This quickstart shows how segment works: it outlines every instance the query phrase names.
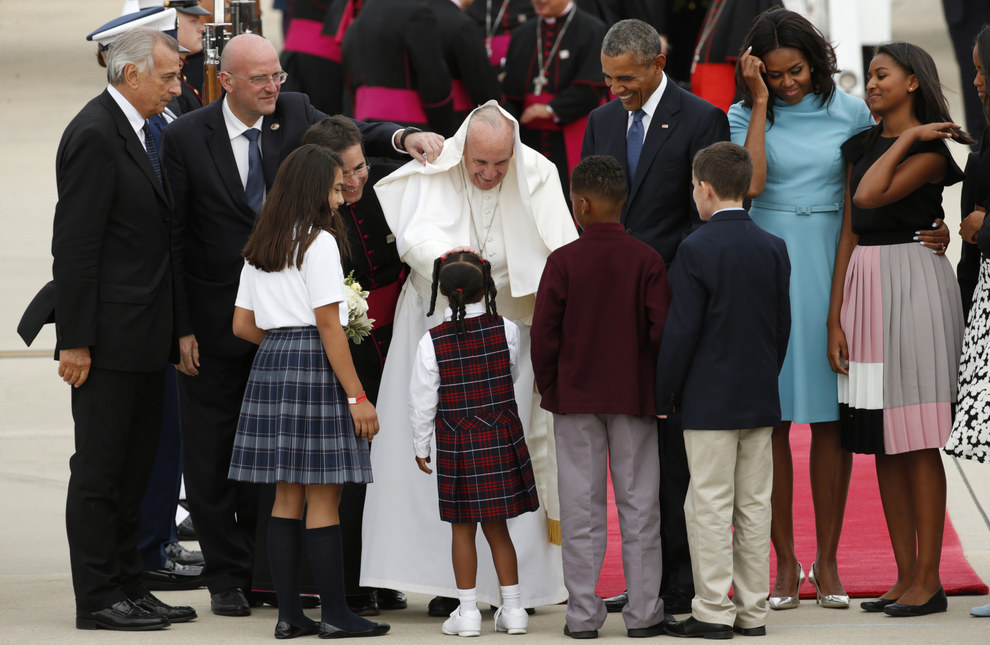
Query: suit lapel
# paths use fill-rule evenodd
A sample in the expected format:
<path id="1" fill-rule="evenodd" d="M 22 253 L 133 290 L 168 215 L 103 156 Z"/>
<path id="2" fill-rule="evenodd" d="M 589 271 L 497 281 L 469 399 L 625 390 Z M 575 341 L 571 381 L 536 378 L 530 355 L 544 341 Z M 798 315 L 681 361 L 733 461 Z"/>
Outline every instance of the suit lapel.
<path id="1" fill-rule="evenodd" d="M 221 180 L 227 189 L 233 200 L 242 210 L 252 211 L 248 205 L 243 185 L 241 181 L 233 154 L 227 129 L 223 116 L 221 101 L 215 101 L 214 103 L 201 109 L 213 110 L 211 117 L 206 123 L 210 130 L 206 136 L 206 143 L 214 162 Z"/>
<path id="2" fill-rule="evenodd" d="M 133 160 L 139 166 L 153 186 L 158 195 L 170 206 L 172 202 L 168 193 L 156 174 L 146 151 L 127 118 L 107 90 L 100 96 L 101 102 L 111 115 L 118 133 L 124 141 L 126 150 Z"/>
<path id="3" fill-rule="evenodd" d="M 266 189 L 270 190 L 278 170 L 282 138 L 282 130 L 277 106 L 276 111 L 271 115 L 264 118 L 262 125 L 262 132 L 261 139 L 264 173 Z"/>
<path id="4" fill-rule="evenodd" d="M 656 156 L 675 128 L 677 116 L 680 110 L 681 104 L 680 88 L 668 77 L 667 86 L 654 114 L 651 119 L 650 126 L 646 136 L 637 167 L 637 172 L 633 180 L 627 204 L 631 202 L 634 198 Z"/>

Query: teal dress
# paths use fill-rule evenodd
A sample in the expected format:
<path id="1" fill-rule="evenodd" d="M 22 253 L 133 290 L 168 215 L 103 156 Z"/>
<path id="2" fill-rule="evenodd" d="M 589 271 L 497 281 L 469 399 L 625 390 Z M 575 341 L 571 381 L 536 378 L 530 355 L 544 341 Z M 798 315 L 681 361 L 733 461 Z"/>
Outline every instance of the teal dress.
<path id="1" fill-rule="evenodd" d="M 792 324 L 787 354 L 779 378 L 782 419 L 804 423 L 833 421 L 838 419 L 837 382 L 827 360 L 827 318 L 836 249 L 841 226 L 845 184 L 845 162 L 839 148 L 847 139 L 875 123 L 864 101 L 838 90 L 826 106 L 820 105 L 820 95 L 808 94 L 797 104 L 791 106 L 776 98 L 774 105 L 775 122 L 766 131 L 767 178 L 764 192 L 752 201 L 750 216 L 760 227 L 785 240 L 792 267 L 790 285 Z M 732 141 L 740 145 L 745 142 L 751 111 L 738 102 L 728 112 Z"/>

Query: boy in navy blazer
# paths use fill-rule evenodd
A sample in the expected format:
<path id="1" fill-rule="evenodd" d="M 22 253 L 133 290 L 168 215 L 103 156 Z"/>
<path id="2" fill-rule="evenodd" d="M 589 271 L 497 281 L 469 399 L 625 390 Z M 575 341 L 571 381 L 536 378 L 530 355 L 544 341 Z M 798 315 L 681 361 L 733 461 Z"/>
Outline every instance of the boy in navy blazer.
<path id="1" fill-rule="evenodd" d="M 671 297 L 663 259 L 653 248 L 631 236 L 619 222 L 626 195 L 625 175 L 618 161 L 609 156 L 590 156 L 581 161 L 573 171 L 570 187 L 574 217 L 584 230 L 581 237 L 549 254 L 537 294 L 531 333 L 531 356 L 542 407 L 553 413 L 561 514 L 563 574 L 568 594 L 565 634 L 574 638 L 593 638 L 607 617 L 605 603 L 595 592 L 606 546 L 606 462 L 611 471 L 622 537 L 622 559 L 629 600 L 622 613 L 629 637 L 647 637 L 663 633 L 664 610 L 659 594 L 662 569 L 659 498 L 660 469 L 654 399 L 655 361 Z"/>
<path id="2" fill-rule="evenodd" d="M 777 379 L 786 351 L 790 326 L 789 285 L 790 264 L 784 242 L 756 226 L 741 205 L 752 175 L 752 162 L 744 147 L 722 141 L 699 151 L 693 162 L 693 196 L 705 225 L 682 241 L 670 278 L 674 296 L 664 334 L 657 366 L 656 399 L 658 414 L 666 415 L 681 407 L 690 480 L 685 506 L 695 588 L 691 618 L 665 626 L 668 633 L 683 637 L 732 638 L 733 631 L 747 635 L 764 635 L 768 604 L 772 474 L 771 431 L 781 420 Z M 730 600 L 727 593 L 734 586 L 734 597 Z"/>

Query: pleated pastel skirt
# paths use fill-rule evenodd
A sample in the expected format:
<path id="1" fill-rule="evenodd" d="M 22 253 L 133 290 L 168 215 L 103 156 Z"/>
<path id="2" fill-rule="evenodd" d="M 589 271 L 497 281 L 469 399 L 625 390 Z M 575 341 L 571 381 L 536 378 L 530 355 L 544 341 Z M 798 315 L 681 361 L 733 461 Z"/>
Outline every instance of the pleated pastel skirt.
<path id="1" fill-rule="evenodd" d="M 269 330 L 259 349 L 252 365 L 238 422 L 228 477 L 234 480 L 258 483 L 332 484 L 372 482 L 369 441 L 356 438 L 345 394 L 328 361 L 316 327 L 295 327 Z"/>
<path id="2" fill-rule="evenodd" d="M 843 448 L 854 452 L 872 454 L 893 454 L 944 446 L 951 431 L 964 324 L 958 286 L 949 261 L 917 243 L 856 247 L 846 273 L 840 321 L 849 351 L 849 375 L 837 378 Z"/>

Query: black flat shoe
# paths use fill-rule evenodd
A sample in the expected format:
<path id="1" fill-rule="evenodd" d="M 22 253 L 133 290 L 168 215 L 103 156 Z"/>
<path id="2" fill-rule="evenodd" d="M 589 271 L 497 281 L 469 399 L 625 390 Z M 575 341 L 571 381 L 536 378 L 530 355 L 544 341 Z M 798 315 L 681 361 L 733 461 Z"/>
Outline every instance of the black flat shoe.
<path id="1" fill-rule="evenodd" d="M 943 588 L 940 588 L 928 601 L 921 605 L 911 605 L 898 603 L 894 603 L 887 606 L 883 610 L 886 615 L 894 617 L 911 617 L 928 615 L 947 611 L 947 597 Z"/>
<path id="2" fill-rule="evenodd" d="M 243 591 L 236 587 L 222 592 L 211 594 L 211 609 L 213 613 L 217 615 L 234 617 L 247 616 L 251 615 L 251 608 Z"/>
<path id="3" fill-rule="evenodd" d="M 732 631 L 743 636 L 766 636 L 766 627 L 764 626 L 745 628 L 738 626 L 733 626 Z"/>
<path id="4" fill-rule="evenodd" d="M 598 630 L 569 631 L 571 630 L 565 625 L 563 631 L 564 635 L 573 639 L 594 639 L 598 638 Z"/>
<path id="5" fill-rule="evenodd" d="M 612 597 L 604 599 L 605 606 L 608 613 L 612 613 L 621 612 L 622 610 L 628 602 L 628 596 L 626 591 Z"/>
<path id="6" fill-rule="evenodd" d="M 455 598 L 436 596 L 429 601 L 428 608 L 428 615 L 434 617 L 439 617 L 448 618 L 453 611 L 459 607 L 459 600 Z"/>
<path id="7" fill-rule="evenodd" d="M 641 628 L 631 628 L 627 629 L 627 637 L 632 638 L 646 638 L 661 635 L 665 632 L 665 626 L 670 623 L 665 619 L 652 626 Z"/>
<path id="8" fill-rule="evenodd" d="M 375 592 L 378 608 L 382 610 L 401 610 L 407 608 L 407 597 L 403 592 L 396 590 L 383 588 L 379 588 Z"/>
<path id="9" fill-rule="evenodd" d="M 123 600 L 103 609 L 92 612 L 77 612 L 76 623 L 77 629 L 88 630 L 103 629 L 121 631 L 148 631 L 162 629 L 170 625 L 168 618 L 140 607 L 129 600 Z"/>
<path id="10" fill-rule="evenodd" d="M 319 624 L 312 621 L 307 625 L 303 626 L 297 626 L 285 621 L 281 621 L 277 623 L 274 632 L 275 639 L 288 639 L 317 634 L 319 630 Z"/>
<path id="11" fill-rule="evenodd" d="M 374 627 L 368 630 L 362 631 L 349 631 L 338 628 L 328 623 L 322 622 L 319 625 L 319 630 L 318 634 L 320 639 L 339 638 L 364 637 L 371 637 L 385 635 L 389 630 L 391 626 L 387 623 L 373 623 Z"/>
<path id="12" fill-rule="evenodd" d="M 896 603 L 896 599 L 890 599 L 878 598 L 880 599 L 869 601 L 864 601 L 860 603 L 861 609 L 867 612 L 883 612 L 886 607 Z"/>
<path id="13" fill-rule="evenodd" d="M 684 620 L 668 623 L 665 628 L 666 633 L 675 637 L 688 638 L 723 639 L 729 639 L 733 638 L 733 630 L 732 626 L 724 624 L 709 623 L 696 620 L 693 616 Z"/>
<path id="14" fill-rule="evenodd" d="M 132 600 L 134 604 L 148 611 L 165 617 L 172 623 L 180 623 L 192 621 L 197 618 L 197 613 L 191 606 L 171 606 L 166 604 L 149 592 L 143 597 Z"/>

